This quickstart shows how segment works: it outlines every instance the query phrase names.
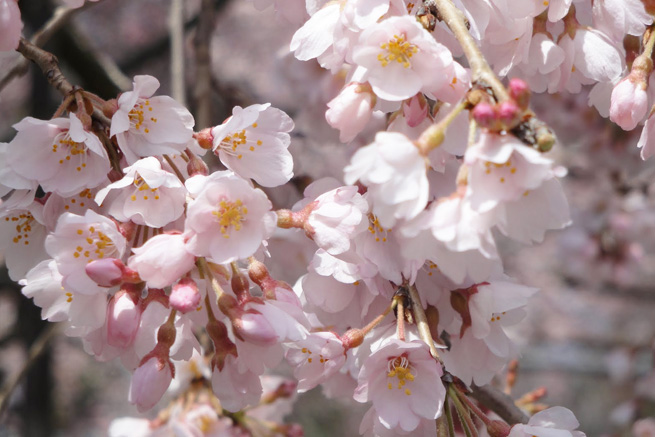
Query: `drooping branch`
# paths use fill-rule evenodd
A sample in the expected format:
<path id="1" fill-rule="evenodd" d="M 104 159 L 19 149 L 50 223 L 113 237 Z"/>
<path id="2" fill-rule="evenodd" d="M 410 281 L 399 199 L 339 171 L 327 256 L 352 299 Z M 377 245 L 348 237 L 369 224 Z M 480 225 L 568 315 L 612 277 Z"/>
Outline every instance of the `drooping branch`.
<path id="1" fill-rule="evenodd" d="M 428 0 L 426 3 L 432 2 L 436 7 L 441 17 L 457 39 L 461 46 L 472 70 L 473 81 L 490 86 L 498 101 L 509 100 L 509 95 L 506 89 L 490 67 L 480 50 L 480 49 L 468 30 L 463 12 L 456 7 L 451 0 Z"/>
<path id="2" fill-rule="evenodd" d="M 480 387 L 472 385 L 472 392 L 471 396 L 488 408 L 494 412 L 510 425 L 521 423 L 527 423 L 529 418 L 521 409 L 517 407 L 512 399 L 507 395 L 488 385 Z"/>

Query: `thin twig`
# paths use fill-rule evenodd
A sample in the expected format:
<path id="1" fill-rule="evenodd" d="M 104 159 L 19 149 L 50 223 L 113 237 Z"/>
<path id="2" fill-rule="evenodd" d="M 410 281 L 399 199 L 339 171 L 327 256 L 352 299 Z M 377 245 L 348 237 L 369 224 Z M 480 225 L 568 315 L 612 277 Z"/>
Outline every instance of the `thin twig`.
<path id="1" fill-rule="evenodd" d="M 170 42 L 171 52 L 171 61 L 170 65 L 172 82 L 172 97 L 183 106 L 186 106 L 185 78 L 184 67 L 185 62 L 184 53 L 184 9 L 183 0 L 172 0 L 169 11 L 169 18 L 168 22 L 171 38 Z"/>
<path id="2" fill-rule="evenodd" d="M 30 42 L 39 47 L 41 47 L 52 38 L 53 35 L 59 31 L 62 27 L 68 23 L 72 16 L 97 3 L 91 2 L 87 2 L 82 8 L 70 8 L 62 6 L 57 8 L 50 19 L 30 38 Z M 0 91 L 15 77 L 24 75 L 27 71 L 29 63 L 27 59 L 22 57 L 17 59 L 4 77 L 0 78 Z"/>
<path id="3" fill-rule="evenodd" d="M 195 37 L 196 65 L 196 70 L 194 96 L 196 103 L 195 119 L 197 128 L 205 128 L 212 125 L 211 108 L 211 97 L 212 87 L 211 66 L 210 45 L 214 21 L 214 9 L 215 5 L 213 0 L 202 0 L 199 22 Z"/>
<path id="4" fill-rule="evenodd" d="M 514 402 L 510 397 L 490 386 L 479 387 L 472 384 L 472 397 L 477 400 L 486 407 L 493 411 L 505 421 L 511 425 L 519 423 L 527 423 L 529 418 L 521 409 L 516 406 Z"/>
<path id="5" fill-rule="evenodd" d="M 466 24 L 464 14 L 455 6 L 451 0 L 428 0 L 434 3 L 439 12 L 441 17 L 445 22 L 459 42 L 470 65 L 474 82 L 479 82 L 483 85 L 487 85 L 491 87 L 497 99 L 501 101 L 510 99 L 507 91 L 493 71 L 482 54 L 477 44 L 469 32 Z"/>
<path id="6" fill-rule="evenodd" d="M 8 406 L 11 395 L 23 378 L 45 350 L 49 342 L 57 333 L 59 329 L 59 324 L 50 324 L 39 336 L 35 341 L 30 348 L 26 362 L 20 371 L 5 385 L 0 393 L 0 417 L 2 415 Z"/>
<path id="7" fill-rule="evenodd" d="M 62 96 L 66 97 L 70 94 L 79 89 L 75 87 L 68 81 L 60 70 L 57 57 L 53 54 L 42 49 L 22 37 L 16 50 L 21 53 L 24 57 L 36 63 L 41 70 L 48 81 Z M 111 121 L 99 110 L 95 108 L 92 116 L 107 126 L 111 125 Z"/>

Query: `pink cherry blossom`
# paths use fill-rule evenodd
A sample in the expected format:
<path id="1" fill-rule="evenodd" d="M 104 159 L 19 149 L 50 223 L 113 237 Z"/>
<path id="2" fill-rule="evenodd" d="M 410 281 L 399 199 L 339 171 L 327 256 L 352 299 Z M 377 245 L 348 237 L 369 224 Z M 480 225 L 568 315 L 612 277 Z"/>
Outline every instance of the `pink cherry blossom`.
<path id="1" fill-rule="evenodd" d="M 563 407 L 552 407 L 536 414 L 530 418 L 528 424 L 518 424 L 513 426 L 508 437 L 549 437 L 556 434 L 569 437 L 585 437 L 584 433 L 575 429 L 579 426 L 579 422 L 571 411 Z"/>
<path id="2" fill-rule="evenodd" d="M 655 121 L 653 121 L 653 116 L 650 114 L 644 125 L 642 132 L 637 145 L 641 150 L 641 157 L 644 161 L 649 158 L 655 154 Z"/>
<path id="3" fill-rule="evenodd" d="M 301 393 L 313 388 L 328 378 L 333 374 L 339 371 L 346 361 L 345 349 L 340 339 L 334 334 L 330 332 L 319 332 L 312 333 L 305 339 L 299 342 L 293 343 L 291 348 L 286 352 L 286 358 L 290 364 L 294 366 L 294 376 L 298 381 L 298 391 Z"/>
<path id="4" fill-rule="evenodd" d="M 378 132 L 375 138 L 375 142 L 358 150 L 352 158 L 351 163 L 344 170 L 344 179 L 349 185 L 359 181 L 368 187 L 368 199 L 372 207 L 372 212 L 378 219 L 380 224 L 385 228 L 393 226 L 398 219 L 410 219 L 417 216 L 427 205 L 429 189 L 426 173 L 426 162 L 412 142 L 402 134 L 391 132 Z"/>
<path id="5" fill-rule="evenodd" d="M 188 205 L 185 226 L 187 233 L 187 250 L 198 256 L 209 256 L 216 263 L 230 262 L 253 255 L 265 239 L 272 235 L 277 222 L 275 213 L 271 211 L 271 203 L 262 190 L 252 188 L 246 181 L 229 172 L 217 172 L 208 177 L 198 176 L 187 180 L 187 188 L 196 196 Z"/>
<path id="6" fill-rule="evenodd" d="M 438 42 L 410 16 L 391 17 L 369 27 L 360 35 L 358 45 L 353 48 L 353 62 L 363 70 L 362 78 L 370 83 L 376 95 L 385 99 L 395 101 L 407 99 L 422 90 L 428 92 L 437 90 L 453 80 L 455 74 L 452 56 L 449 50 Z"/>
<path id="7" fill-rule="evenodd" d="M 194 122 L 193 117 L 187 109 L 168 96 L 152 96 L 160 85 L 158 80 L 151 76 L 142 75 L 134 77 L 133 90 L 122 94 L 118 100 L 118 108 L 112 118 L 110 135 L 116 137 L 120 148 L 129 164 L 135 163 L 140 157 L 155 156 L 160 156 L 164 154 L 176 154 L 185 149 L 192 138 Z"/>
<path id="8" fill-rule="evenodd" d="M 344 186 L 327 192 L 317 197 L 306 222 L 306 228 L 310 229 L 309 234 L 319 247 L 334 255 L 343 253 L 349 250 L 351 242 L 354 236 L 365 230 L 367 222 L 366 215 L 368 208 L 367 202 L 358 192 L 357 186 Z"/>
<path id="9" fill-rule="evenodd" d="M 110 299 L 107 311 L 107 343 L 112 346 L 120 348 L 126 348 L 133 342 L 139 326 L 142 309 L 138 305 L 139 301 L 137 296 L 121 290 Z"/>
<path id="10" fill-rule="evenodd" d="M 252 178 L 262 186 L 271 187 L 282 185 L 290 180 L 293 175 L 293 159 L 288 150 L 290 142 L 289 132 L 293 129 L 294 124 L 290 117 L 282 111 L 267 104 L 261 105 L 252 105 L 246 108 L 236 106 L 233 110 L 233 115 L 221 125 L 214 127 L 211 131 L 213 138 L 213 149 L 225 166 L 243 178 Z"/>
<path id="11" fill-rule="evenodd" d="M 352 141 L 364 128 L 370 119 L 376 102 L 376 96 L 373 94 L 369 85 L 353 82 L 345 86 L 336 97 L 327 103 L 328 109 L 325 115 L 327 122 L 334 128 L 340 130 L 340 141 L 346 143 Z"/>
<path id="12" fill-rule="evenodd" d="M 372 402 L 381 423 L 388 429 L 399 428 L 406 432 L 416 429 L 422 418 L 434 420 L 441 415 L 445 396 L 445 389 L 441 381 L 442 371 L 438 364 L 431 355 L 426 345 L 420 341 L 405 342 L 391 338 L 385 345 L 371 354 L 364 363 L 358 377 L 358 386 L 355 392 L 354 399 L 359 402 Z"/>
<path id="13" fill-rule="evenodd" d="M 137 248 L 132 248 L 133 255 L 128 259 L 128 266 L 139 273 L 139 275 L 150 287 L 161 288 L 171 285 L 194 267 L 195 257 L 187 251 L 184 236 L 179 234 L 161 234 L 150 238 L 141 246 Z"/>
<path id="14" fill-rule="evenodd" d="M 72 112 L 68 118 L 58 118 L 47 121 L 27 117 L 13 127 L 19 132 L 10 144 L 7 159 L 8 165 L 16 172 L 29 179 L 37 181 L 45 191 L 52 191 L 64 196 L 76 194 L 86 188 L 94 188 L 106 181 L 110 166 L 105 149 L 96 135 L 85 130 L 79 119 Z"/>
<path id="15" fill-rule="evenodd" d="M 3 250 L 6 264 L 11 280 L 19 281 L 32 267 L 49 257 L 44 248 L 44 243 L 48 233 L 43 215 L 43 205 L 38 202 L 31 202 L 25 209 L 19 208 L 0 212 L 0 246 Z"/>
<path id="16" fill-rule="evenodd" d="M 85 268 L 86 264 L 93 260 L 105 258 L 121 258 L 124 252 L 126 244 L 125 239 L 111 220 L 88 209 L 84 217 L 69 213 L 64 213 L 58 221 L 55 231 L 46 238 L 45 246 L 48 254 L 54 258 L 60 273 L 63 277 L 63 286 L 72 291 L 90 295 L 105 290 L 97 285 L 86 273 Z"/>
<path id="17" fill-rule="evenodd" d="M 187 191 L 176 175 L 162 169 L 161 164 L 155 157 L 148 157 L 139 160 L 124 170 L 125 176 L 120 180 L 115 182 L 100 190 L 96 195 L 96 203 L 107 208 L 108 213 L 118 220 L 123 221 L 130 220 L 137 224 L 158 228 L 166 225 L 180 217 L 184 209 Z M 112 190 L 116 190 L 115 195 L 109 198 L 106 205 L 105 200 Z"/>

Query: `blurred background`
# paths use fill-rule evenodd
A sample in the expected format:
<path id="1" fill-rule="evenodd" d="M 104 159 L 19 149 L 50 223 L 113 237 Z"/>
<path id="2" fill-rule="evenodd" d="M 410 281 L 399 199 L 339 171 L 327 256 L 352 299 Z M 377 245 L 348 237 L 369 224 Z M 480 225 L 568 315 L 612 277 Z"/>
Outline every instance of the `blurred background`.
<path id="1" fill-rule="evenodd" d="M 561 142 L 551 154 L 568 172 L 562 181 L 570 203 L 574 225 L 564 231 L 548 234 L 543 245 L 523 247 L 499 236 L 508 274 L 542 290 L 530 303 L 528 317 L 510 333 L 520 346 L 518 379 L 512 393 L 515 398 L 544 386 L 548 393 L 539 403 L 566 406 L 576 413 L 587 436 L 628 436 L 634 420 L 655 415 L 655 374 L 653 370 L 655 329 L 655 164 L 639 159 L 636 137 L 609 123 L 588 106 L 586 93 L 577 95 L 535 96 L 533 104 L 536 113 L 554 128 Z M 57 56 L 68 80 L 108 100 L 129 87 L 135 74 L 151 74 L 163 84 L 157 94 L 182 94 L 197 120 L 196 130 L 221 123 L 235 106 L 269 102 L 290 114 L 296 123 L 291 148 L 296 162 L 294 184 L 267 191 L 276 207 L 289 207 L 301 197 L 302 189 L 312 179 L 330 175 L 340 178 L 344 163 L 358 145 L 367 144 L 384 120 L 380 120 L 350 145 L 339 144 L 338 135 L 324 120 L 325 103 L 337 94 L 344 80 L 321 70 L 315 62 L 303 63 L 288 55 L 288 43 L 297 26 L 283 22 L 271 8 L 258 12 L 249 1 L 209 0 L 184 0 L 181 16 L 183 59 L 183 90 L 172 90 L 170 0 L 106 0 L 84 6 L 43 45 Z M 23 372 L 31 346 L 41 353 L 22 376 L 0 421 L 0 436 L 103 436 L 112 418 L 139 415 L 126 401 L 130 374 L 116 363 L 98 363 L 84 352 L 78 340 L 67 338 L 41 321 L 40 310 L 20 294 L 20 286 L 11 282 L 3 269 L 0 278 L 0 394 Z M 51 117 L 61 100 L 34 65 L 14 75 L 20 57 L 16 54 L 0 54 L 0 78 L 4 78 L 0 92 L 0 141 L 9 142 L 15 134 L 11 126 L 27 115 L 44 119 Z M 318 388 L 302 396 L 288 420 L 303 424 L 306 436 L 356 436 L 364 407 L 353 402 L 326 400 Z M 287 253 L 286 263 L 272 266 L 273 276 L 293 283 L 302 272 L 306 254 L 283 238 L 270 242 L 274 261 L 276 253 Z M 30 36 L 50 19 L 57 5 L 47 0 L 21 0 L 25 36 Z"/>

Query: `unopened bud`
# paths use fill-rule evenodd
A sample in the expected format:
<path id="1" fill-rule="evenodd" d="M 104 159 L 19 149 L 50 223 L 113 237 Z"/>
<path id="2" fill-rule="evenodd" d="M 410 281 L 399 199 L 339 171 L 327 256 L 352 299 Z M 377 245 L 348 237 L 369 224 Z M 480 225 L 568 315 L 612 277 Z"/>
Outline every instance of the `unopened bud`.
<path id="1" fill-rule="evenodd" d="M 121 260 L 113 258 L 104 258 L 89 262 L 85 267 L 85 273 L 97 284 L 102 287 L 113 287 L 122 283 L 122 278 L 126 268 Z"/>
<path id="2" fill-rule="evenodd" d="M 200 175 L 207 176 L 209 172 L 207 164 L 200 158 L 194 154 L 190 154 L 190 159 L 187 165 L 187 171 L 190 178 L 196 175 Z"/>
<path id="3" fill-rule="evenodd" d="M 556 142 L 556 138 L 552 131 L 546 127 L 542 126 L 542 127 L 537 128 L 536 135 L 537 145 L 537 149 L 541 152 L 546 152 L 550 151 Z"/>
<path id="4" fill-rule="evenodd" d="M 487 426 L 487 431 L 490 437 L 507 437 L 509 434 L 511 429 L 505 422 L 498 420 L 492 420 Z"/>
<path id="5" fill-rule="evenodd" d="M 173 376 L 172 365 L 168 359 L 154 356 L 152 356 L 140 365 L 133 374 L 131 382 L 128 400 L 131 404 L 135 404 L 139 412 L 144 412 L 151 409 L 161 398 L 171 383 Z"/>
<path id="6" fill-rule="evenodd" d="M 124 349 L 131 345 L 133 342 L 139 327 L 142 310 L 138 304 L 138 297 L 133 292 L 123 289 L 111 298 L 108 305 L 107 310 L 106 335 L 108 344 L 118 348 Z"/>
<path id="7" fill-rule="evenodd" d="M 244 312 L 241 316 L 231 320 L 235 335 L 244 341 L 261 346 L 269 346 L 277 343 L 277 334 L 275 330 L 268 320 L 261 314 L 257 312 Z"/>
<path id="8" fill-rule="evenodd" d="M 244 303 L 248 301 L 251 296 L 249 292 L 250 285 L 248 280 L 246 276 L 234 269 L 233 274 L 231 281 L 231 286 L 233 291 L 237 297 L 239 302 Z"/>
<path id="9" fill-rule="evenodd" d="M 486 128 L 490 129 L 494 127 L 496 123 L 496 111 L 495 113 L 494 108 L 491 104 L 484 102 L 479 102 L 473 109 L 471 114 L 473 118 L 480 127 Z"/>
<path id="10" fill-rule="evenodd" d="M 212 131 L 211 133 L 212 128 L 206 128 L 201 131 L 193 134 L 193 136 L 197 141 L 200 147 L 204 149 L 208 150 L 213 148 L 213 136 Z"/>
<path id="11" fill-rule="evenodd" d="M 178 283 L 173 286 L 169 299 L 170 306 L 180 312 L 184 314 L 197 308 L 200 302 L 201 296 L 196 283 L 193 279 L 187 277 L 181 279 Z"/>
<path id="12" fill-rule="evenodd" d="M 496 108 L 497 114 L 498 119 L 502 125 L 504 130 L 510 130 L 517 126 L 520 121 L 522 112 L 521 108 L 515 102 L 511 101 L 504 101 L 498 104 Z"/>
<path id="13" fill-rule="evenodd" d="M 105 116 L 109 118 L 112 118 L 115 113 L 119 108 L 117 99 L 110 99 L 105 102 L 102 107 L 102 111 Z"/>
<path id="14" fill-rule="evenodd" d="M 525 110 L 528 108 L 530 99 L 531 91 L 528 85 L 524 80 L 518 78 L 514 78 L 510 80 L 508 88 L 509 88 L 509 93 L 511 97 L 517 104 L 521 109 Z"/>
<path id="15" fill-rule="evenodd" d="M 345 349 L 348 350 L 359 346 L 362 344 L 365 337 L 365 334 L 363 330 L 356 328 L 346 331 L 341 337 L 341 339 Z"/>

